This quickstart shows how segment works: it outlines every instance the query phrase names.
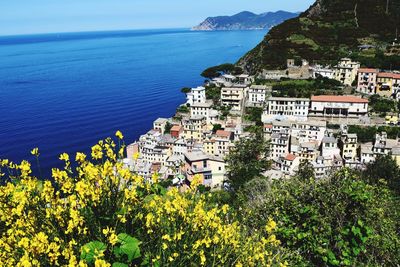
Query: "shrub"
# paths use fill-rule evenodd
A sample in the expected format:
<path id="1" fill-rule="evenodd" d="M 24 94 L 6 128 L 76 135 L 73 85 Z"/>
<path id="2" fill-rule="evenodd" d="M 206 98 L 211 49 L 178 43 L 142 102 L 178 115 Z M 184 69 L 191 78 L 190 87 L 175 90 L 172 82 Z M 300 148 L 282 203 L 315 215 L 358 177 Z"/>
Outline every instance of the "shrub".
<path id="1" fill-rule="evenodd" d="M 196 188 L 200 181 L 197 176 L 184 193 L 175 188 L 168 190 L 159 185 L 157 174 L 148 181 L 126 169 L 121 161 L 125 147 L 122 140 L 122 134 L 117 131 L 118 145 L 111 138 L 101 141 L 92 147 L 91 160 L 84 154 L 78 152 L 73 163 L 68 154 L 62 154 L 60 158 L 65 164 L 64 169 L 52 169 L 53 180 L 41 181 L 32 175 L 30 163 L 26 161 L 16 164 L 6 160 L 0 160 L 0 173 L 4 180 L 0 188 L 0 266 L 47 266 L 60 265 L 79 266 L 130 266 L 134 265 L 159 266 L 183 266 L 204 265 L 228 266 L 237 265 L 256 266 L 277 265 L 283 257 L 279 247 L 280 242 L 274 236 L 276 222 L 266 219 L 263 230 L 253 233 L 238 221 L 233 210 L 227 205 L 219 205 L 215 203 L 211 193 L 200 194 Z M 39 149 L 33 149 L 32 154 L 39 158 Z M 140 155 L 135 154 L 134 160 Z"/>

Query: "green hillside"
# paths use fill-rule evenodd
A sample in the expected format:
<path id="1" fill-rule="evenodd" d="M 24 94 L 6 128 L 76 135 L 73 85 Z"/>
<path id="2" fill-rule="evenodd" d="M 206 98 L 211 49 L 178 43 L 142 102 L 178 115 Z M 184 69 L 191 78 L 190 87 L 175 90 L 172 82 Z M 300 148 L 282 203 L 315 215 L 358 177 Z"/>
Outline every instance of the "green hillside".
<path id="1" fill-rule="evenodd" d="M 396 37 L 396 32 L 400 33 L 400 0 L 317 0 L 309 9 L 296 18 L 288 20 L 273 28 L 259 45 L 243 57 L 238 63 L 248 71 L 253 73 L 262 69 L 284 68 L 287 58 L 303 58 L 312 62 L 331 63 L 344 56 L 353 58 L 361 61 L 363 65 L 386 68 L 400 68 L 400 48 L 391 46 Z M 359 45 L 373 45 L 371 49 L 360 51 Z"/>

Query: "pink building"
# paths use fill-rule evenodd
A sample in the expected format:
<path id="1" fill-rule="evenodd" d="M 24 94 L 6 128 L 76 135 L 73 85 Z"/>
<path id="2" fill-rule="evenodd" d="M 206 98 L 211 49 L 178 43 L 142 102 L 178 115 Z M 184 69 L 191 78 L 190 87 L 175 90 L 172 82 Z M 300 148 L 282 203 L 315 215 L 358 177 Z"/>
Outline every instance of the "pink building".
<path id="1" fill-rule="evenodd" d="M 179 138 L 183 131 L 183 127 L 179 125 L 175 125 L 171 128 L 170 133 L 173 138 Z"/>
<path id="2" fill-rule="evenodd" d="M 365 68 L 360 68 L 358 71 L 358 76 L 357 91 L 366 94 L 371 95 L 376 93 L 377 77 L 378 72 L 379 74 L 379 69 Z"/>

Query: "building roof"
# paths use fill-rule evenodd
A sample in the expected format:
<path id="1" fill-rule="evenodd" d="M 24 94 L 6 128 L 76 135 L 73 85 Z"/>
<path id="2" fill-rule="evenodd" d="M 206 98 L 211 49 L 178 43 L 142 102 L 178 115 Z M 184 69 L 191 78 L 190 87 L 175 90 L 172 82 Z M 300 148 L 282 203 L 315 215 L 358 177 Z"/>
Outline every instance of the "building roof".
<path id="1" fill-rule="evenodd" d="M 159 118 L 155 120 L 154 123 L 166 123 L 168 120 L 169 119 L 163 118 Z"/>
<path id="2" fill-rule="evenodd" d="M 217 136 L 221 137 L 225 137 L 229 138 L 231 136 L 232 132 L 228 131 L 221 130 L 217 130 L 216 133 Z"/>
<path id="3" fill-rule="evenodd" d="M 191 91 L 201 91 L 205 90 L 205 87 L 201 86 L 199 86 L 195 88 L 191 88 Z"/>
<path id="4" fill-rule="evenodd" d="M 378 73 L 379 71 L 378 69 L 370 68 L 360 68 L 358 71 L 358 73 Z"/>
<path id="5" fill-rule="evenodd" d="M 201 151 L 195 151 L 197 152 L 186 153 L 185 156 L 190 162 L 200 161 L 209 159 L 209 155 L 208 155 Z"/>
<path id="6" fill-rule="evenodd" d="M 290 161 L 292 161 L 296 159 L 296 156 L 292 154 L 288 154 L 287 156 L 286 154 L 285 160 Z"/>
<path id="7" fill-rule="evenodd" d="M 393 79 L 400 79 L 400 73 L 393 73 Z"/>
<path id="8" fill-rule="evenodd" d="M 322 141 L 324 143 L 337 143 L 337 139 L 335 137 L 331 137 L 327 136 L 323 138 Z"/>
<path id="9" fill-rule="evenodd" d="M 311 99 L 312 102 L 327 102 L 346 103 L 367 103 L 370 102 L 366 99 L 361 98 L 353 96 L 343 96 L 325 95 L 321 95 L 319 96 L 312 96 Z"/>
<path id="10" fill-rule="evenodd" d="M 232 79 L 236 79 L 236 77 L 232 75 L 226 74 L 224 74 L 223 77 L 225 78 Z"/>
<path id="11" fill-rule="evenodd" d="M 171 131 L 181 131 L 183 127 L 180 125 L 174 125 L 173 127 L 172 125 Z"/>
<path id="12" fill-rule="evenodd" d="M 192 104 L 191 107 L 195 107 L 210 108 L 212 106 L 212 102 L 206 102 L 204 103 L 200 102 L 196 102 Z"/>
<path id="13" fill-rule="evenodd" d="M 387 72 L 379 72 L 377 76 L 379 78 L 393 78 L 393 73 Z"/>
<path id="14" fill-rule="evenodd" d="M 264 128 L 267 129 L 272 129 L 273 125 L 271 124 L 264 124 Z"/>
<path id="15" fill-rule="evenodd" d="M 281 97 L 272 97 L 268 98 L 268 101 L 310 101 L 310 99 L 306 98 L 297 98 Z"/>
<path id="16" fill-rule="evenodd" d="M 252 85 L 251 84 L 250 89 L 263 90 L 271 90 L 272 88 L 270 85 L 269 87 L 265 85 Z"/>

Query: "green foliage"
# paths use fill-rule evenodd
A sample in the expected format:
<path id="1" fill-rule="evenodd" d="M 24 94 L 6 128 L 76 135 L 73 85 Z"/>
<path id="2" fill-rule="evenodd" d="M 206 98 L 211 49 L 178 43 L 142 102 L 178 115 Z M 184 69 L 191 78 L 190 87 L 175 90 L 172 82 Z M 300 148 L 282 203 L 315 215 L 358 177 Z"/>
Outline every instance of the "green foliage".
<path id="1" fill-rule="evenodd" d="M 234 74 L 242 72 L 242 70 L 241 68 L 229 63 L 225 63 L 217 66 L 215 66 L 208 68 L 201 73 L 201 76 L 210 79 L 218 77 L 222 74 L 230 73 Z"/>
<path id="2" fill-rule="evenodd" d="M 262 123 L 261 119 L 263 111 L 263 108 L 257 107 L 248 107 L 250 108 L 246 108 L 246 112 L 245 117 L 244 115 L 245 120 L 251 121 L 256 123 L 257 126 L 261 126 L 263 125 L 263 121 Z"/>
<path id="3" fill-rule="evenodd" d="M 372 109 L 373 110 L 371 111 L 384 113 L 389 112 L 396 112 L 397 110 L 397 106 L 396 102 L 390 99 L 385 98 L 381 97 L 378 95 L 372 95 L 369 100 L 370 102 L 369 104 Z"/>
<path id="4" fill-rule="evenodd" d="M 221 92 L 221 88 L 216 86 L 206 86 L 206 98 L 209 99 L 213 100 L 213 102 L 215 105 L 219 103 Z"/>
<path id="5" fill-rule="evenodd" d="M 304 97 L 308 98 L 313 95 L 330 94 L 339 95 L 343 94 L 342 86 L 339 81 L 334 80 L 324 77 L 317 77 L 316 79 L 300 80 L 287 80 L 285 79 L 278 82 L 272 83 L 272 90 L 278 92 L 273 94 L 274 96 L 285 97 Z"/>
<path id="6" fill-rule="evenodd" d="M 222 125 L 220 124 L 214 124 L 213 127 L 212 132 L 215 133 L 219 130 L 222 130 Z"/>
<path id="7" fill-rule="evenodd" d="M 397 232 L 399 215 L 398 200 L 394 199 L 392 193 L 383 185 L 371 185 L 360 179 L 358 174 L 345 169 L 327 179 L 318 180 L 312 179 L 293 178 L 288 180 L 278 180 L 271 182 L 270 186 L 264 186 L 264 194 L 263 198 L 256 192 L 260 192 L 260 184 L 251 190 L 253 198 L 247 198 L 246 202 L 241 205 L 245 207 L 243 216 L 249 227 L 257 228 L 262 227 L 262 223 L 271 218 L 278 222 L 278 232 L 277 237 L 289 251 L 299 251 L 301 255 L 294 255 L 291 262 L 295 266 L 391 266 L 400 260 L 399 250 L 400 240 Z"/>
<path id="8" fill-rule="evenodd" d="M 385 69 L 400 67 L 400 55 L 397 51 L 394 55 L 382 53 L 374 57 L 359 56 L 359 45 L 365 44 L 364 40 L 368 38 L 374 40 L 374 44 L 390 45 L 395 37 L 396 30 L 400 25 L 400 5 L 398 1 L 389 1 L 390 12 L 386 13 L 387 0 L 365 0 L 361 2 L 357 0 L 320 0 L 297 18 L 290 19 L 271 29 L 260 44 L 241 59 L 238 63 L 251 73 L 255 73 L 265 69 L 286 69 L 286 59 L 297 57 L 324 64 L 334 64 L 339 58 L 353 56 L 364 65 L 372 67 L 379 67 Z"/>
<path id="9" fill-rule="evenodd" d="M 388 136 L 389 139 L 395 139 L 399 137 L 400 135 L 400 127 L 384 126 L 378 126 L 380 127 L 372 126 L 367 126 L 349 125 L 348 132 L 357 134 L 359 142 L 365 143 L 368 142 L 373 142 L 376 134 L 382 132 L 386 132 Z"/>
<path id="10" fill-rule="evenodd" d="M 173 126 L 169 121 L 167 121 L 165 127 L 165 134 L 169 134 Z"/>
<path id="11" fill-rule="evenodd" d="M 367 169 L 363 173 L 364 177 L 374 184 L 379 184 L 381 179 L 385 180 L 389 187 L 396 191 L 400 192 L 400 168 L 397 164 L 395 160 L 389 155 L 382 155 L 377 157 L 375 161 L 367 165 Z"/>
<path id="12" fill-rule="evenodd" d="M 88 263 L 94 263 L 95 259 L 98 255 L 100 255 L 106 251 L 107 247 L 105 244 L 99 241 L 94 241 L 86 244 L 82 247 L 82 251 L 80 257 L 83 261 L 84 260 Z"/>
<path id="13" fill-rule="evenodd" d="M 269 145 L 265 142 L 263 136 L 258 134 L 256 134 L 249 138 L 244 138 L 238 141 L 228 155 L 226 159 L 227 166 L 228 170 L 228 174 L 229 182 L 233 190 L 237 190 L 241 188 L 244 184 L 253 179 L 257 177 L 261 176 L 262 172 L 266 170 L 270 167 L 270 162 L 266 159 L 269 149 Z"/>
<path id="14" fill-rule="evenodd" d="M 131 261 L 138 258 L 141 256 L 140 249 L 139 247 L 140 243 L 137 239 L 132 237 L 125 233 L 122 233 L 118 235 L 118 244 L 120 244 L 120 246 L 116 246 L 114 249 L 114 255 L 115 255 L 117 259 L 122 259 L 125 254 L 127 257 L 127 261 L 128 263 L 133 262 Z"/>
<path id="15" fill-rule="evenodd" d="M 191 88 L 185 87 L 181 89 L 181 92 L 185 94 L 189 94 L 187 93 L 191 92 Z"/>
<path id="16" fill-rule="evenodd" d="M 302 160 L 298 168 L 297 177 L 302 180 L 305 181 L 312 179 L 315 179 L 315 171 L 311 163 L 307 160 Z"/>
<path id="17" fill-rule="evenodd" d="M 182 105 L 177 108 L 177 113 L 189 113 L 189 109 L 186 105 Z"/>

